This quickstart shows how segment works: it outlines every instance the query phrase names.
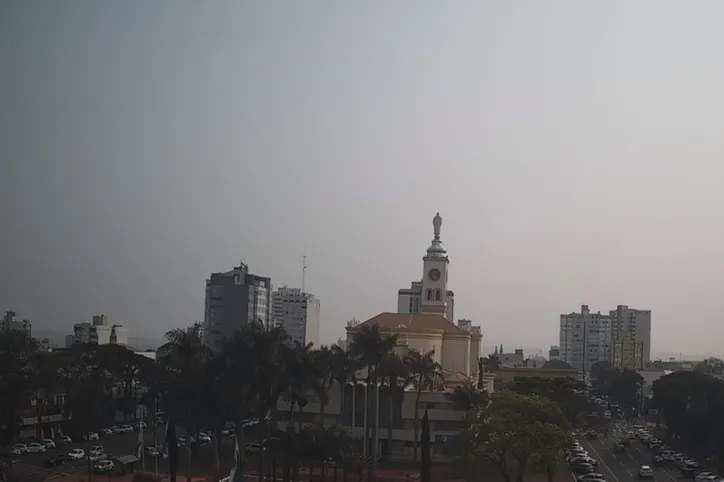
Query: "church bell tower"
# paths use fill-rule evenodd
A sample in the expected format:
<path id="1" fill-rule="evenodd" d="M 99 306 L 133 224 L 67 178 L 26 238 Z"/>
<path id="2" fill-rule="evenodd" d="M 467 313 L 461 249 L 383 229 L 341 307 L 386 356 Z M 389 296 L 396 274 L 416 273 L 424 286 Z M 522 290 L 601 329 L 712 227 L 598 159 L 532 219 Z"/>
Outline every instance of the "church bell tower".
<path id="1" fill-rule="evenodd" d="M 421 312 L 426 313 L 437 313 L 449 319 L 448 312 L 449 293 L 447 288 L 449 259 L 440 239 L 442 220 L 439 211 L 433 219 L 433 227 L 434 237 L 431 244 L 423 258 L 423 270 L 421 300 Z"/>

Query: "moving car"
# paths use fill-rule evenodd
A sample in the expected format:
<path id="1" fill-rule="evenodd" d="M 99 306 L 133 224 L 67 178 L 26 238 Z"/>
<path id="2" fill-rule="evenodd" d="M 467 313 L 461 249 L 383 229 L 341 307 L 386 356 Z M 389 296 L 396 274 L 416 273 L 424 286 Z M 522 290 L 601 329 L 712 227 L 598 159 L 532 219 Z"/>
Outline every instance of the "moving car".
<path id="1" fill-rule="evenodd" d="M 82 460 L 85 456 L 85 451 L 82 449 L 73 449 L 72 451 L 68 453 L 68 458 L 71 460 Z"/>
<path id="2" fill-rule="evenodd" d="M 577 478 L 578 481 L 583 482 L 597 482 L 601 480 L 605 480 L 604 476 L 602 474 L 598 473 L 590 473 L 588 474 L 584 474 Z"/>
<path id="3" fill-rule="evenodd" d="M 647 465 L 643 465 L 645 466 L 641 466 L 639 472 L 639 476 L 642 478 L 652 478 L 654 475 L 653 469 L 649 466 Z"/>
<path id="4" fill-rule="evenodd" d="M 715 475 L 710 472 L 700 472 L 695 478 L 695 482 L 704 482 L 705 479 L 710 476 Z"/>
<path id="5" fill-rule="evenodd" d="M 620 442 L 614 444 L 613 449 L 614 453 L 623 453 L 626 451 L 626 447 L 621 443 Z"/>
<path id="6" fill-rule="evenodd" d="M 62 454 L 60 454 L 53 456 L 51 456 L 43 462 L 46 467 L 57 467 L 65 464 L 67 460 L 67 456 L 66 456 Z"/>

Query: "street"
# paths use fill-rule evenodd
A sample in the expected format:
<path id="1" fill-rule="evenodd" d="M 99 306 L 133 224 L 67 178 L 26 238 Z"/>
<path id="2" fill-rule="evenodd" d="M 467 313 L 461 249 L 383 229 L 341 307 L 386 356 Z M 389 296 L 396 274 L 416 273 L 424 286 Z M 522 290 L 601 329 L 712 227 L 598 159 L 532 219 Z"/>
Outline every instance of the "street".
<path id="1" fill-rule="evenodd" d="M 632 440 L 630 445 L 624 453 L 613 453 L 613 446 L 616 435 L 620 433 L 620 429 L 616 427 L 612 430 L 609 438 L 593 440 L 582 438 L 578 441 L 592 457 L 598 460 L 597 472 L 603 475 L 607 482 L 628 482 L 639 479 L 639 470 L 642 465 L 650 465 L 654 472 L 653 482 L 676 482 L 682 478 L 679 470 L 672 466 L 658 467 L 651 463 L 651 458 L 655 454 L 638 440 Z"/>

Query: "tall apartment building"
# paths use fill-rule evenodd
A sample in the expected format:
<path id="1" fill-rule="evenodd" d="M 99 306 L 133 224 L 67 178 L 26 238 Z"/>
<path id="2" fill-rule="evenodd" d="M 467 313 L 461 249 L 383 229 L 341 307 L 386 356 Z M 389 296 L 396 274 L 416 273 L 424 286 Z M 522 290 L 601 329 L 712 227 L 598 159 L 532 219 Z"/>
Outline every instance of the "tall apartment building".
<path id="1" fill-rule="evenodd" d="M 320 312 L 320 300 L 313 295 L 296 288 L 290 288 L 283 286 L 273 293 L 273 318 L 276 325 L 284 327 L 291 339 L 303 344 L 311 343 L 315 346 L 319 346 Z"/>
<path id="2" fill-rule="evenodd" d="M 205 310 L 204 319 L 204 342 L 214 350 L 220 349 L 224 339 L 230 336 L 234 331 L 250 322 L 258 322 L 268 327 L 272 322 L 271 309 L 272 302 L 271 279 L 251 274 L 246 264 L 242 263 L 237 267 L 225 273 L 213 273 L 206 281 Z"/>
<path id="3" fill-rule="evenodd" d="M 560 359 L 577 369 L 588 372 L 593 365 L 601 361 L 606 361 L 617 367 L 635 369 L 644 367 L 650 356 L 650 337 L 651 323 L 650 310 L 633 310 L 622 304 L 607 314 L 590 312 L 588 305 L 582 305 L 581 312 L 560 315 L 559 345 L 560 349 Z"/>
<path id="4" fill-rule="evenodd" d="M 651 346 L 651 311 L 632 309 L 625 305 L 619 305 L 615 310 L 609 311 L 612 322 L 613 353 L 612 357 L 613 365 L 618 368 L 643 369 L 650 360 Z"/>
<path id="5" fill-rule="evenodd" d="M 32 324 L 30 320 L 26 319 L 19 321 L 17 318 L 16 312 L 7 310 L 2 320 L 2 324 L 0 326 L 0 331 L 7 331 L 14 330 L 21 331 L 25 332 L 27 336 L 32 336 Z"/>
<path id="6" fill-rule="evenodd" d="M 560 359 L 578 370 L 588 372 L 593 365 L 601 361 L 611 361 L 612 352 L 611 323 L 610 316 L 599 313 L 590 313 L 588 305 L 582 305 L 580 313 L 561 314 L 559 335 Z"/>

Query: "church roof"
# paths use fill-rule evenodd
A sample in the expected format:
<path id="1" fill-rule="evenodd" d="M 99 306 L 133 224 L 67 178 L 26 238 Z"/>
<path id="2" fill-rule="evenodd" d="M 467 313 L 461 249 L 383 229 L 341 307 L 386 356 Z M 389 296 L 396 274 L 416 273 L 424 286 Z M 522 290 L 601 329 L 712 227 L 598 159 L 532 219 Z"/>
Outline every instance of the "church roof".
<path id="1" fill-rule="evenodd" d="M 407 313 L 394 313 L 384 312 L 356 326 L 356 328 L 363 326 L 379 325 L 381 329 L 388 330 L 394 332 L 412 332 L 439 331 L 452 334 L 467 334 L 467 332 L 459 328 L 442 316 L 438 314 L 418 313 L 411 314 Z"/>

